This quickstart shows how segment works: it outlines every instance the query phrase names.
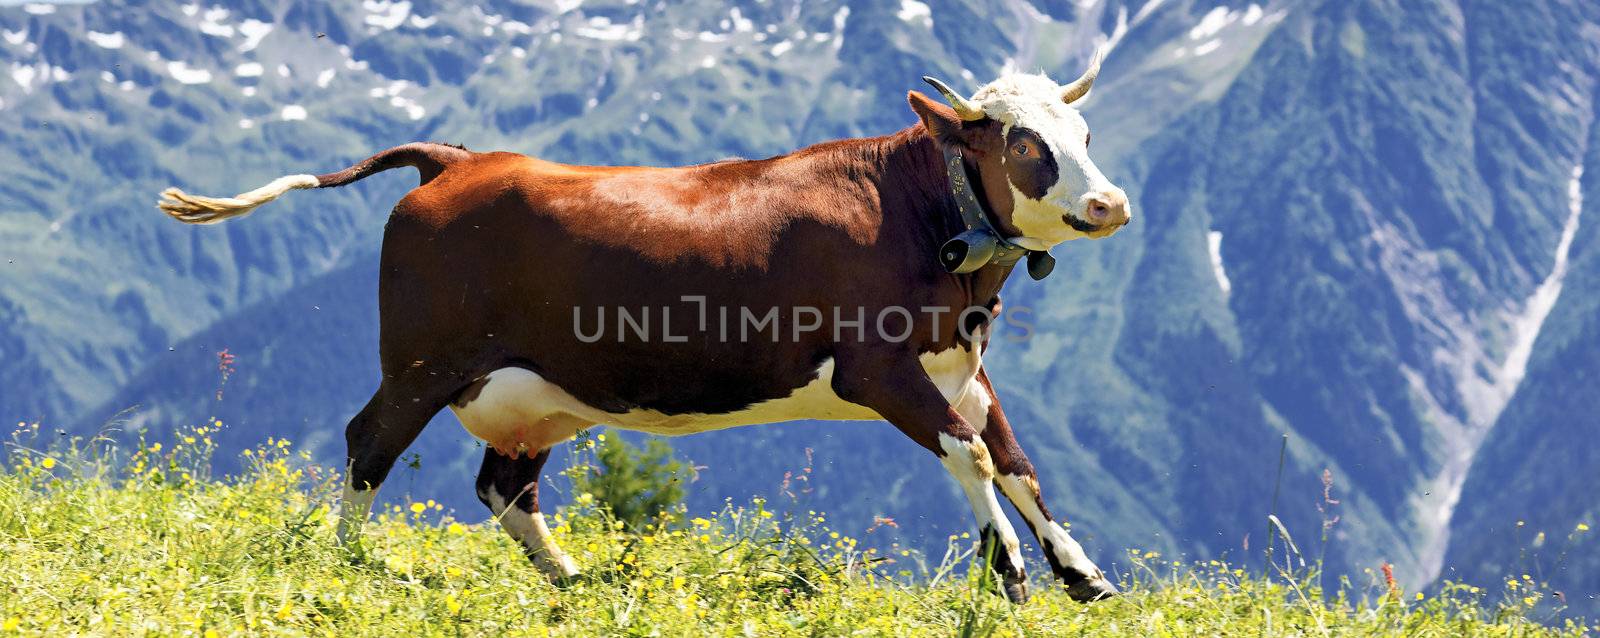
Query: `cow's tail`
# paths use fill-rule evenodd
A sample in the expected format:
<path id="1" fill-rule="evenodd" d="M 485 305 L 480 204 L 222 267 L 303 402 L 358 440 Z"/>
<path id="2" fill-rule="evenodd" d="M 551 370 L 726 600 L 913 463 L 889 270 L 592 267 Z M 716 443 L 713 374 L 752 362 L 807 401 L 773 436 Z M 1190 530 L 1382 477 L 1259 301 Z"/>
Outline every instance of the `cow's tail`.
<path id="1" fill-rule="evenodd" d="M 177 188 L 163 190 L 157 206 L 171 217 L 188 224 L 214 224 L 230 218 L 242 216 L 292 190 L 341 186 L 390 169 L 405 166 L 416 167 L 421 174 L 421 182 L 426 184 L 451 164 L 473 155 L 462 147 L 435 143 L 412 143 L 385 150 L 341 171 L 320 175 L 301 174 L 284 176 L 256 189 L 228 198 L 222 198 L 191 195 Z"/>

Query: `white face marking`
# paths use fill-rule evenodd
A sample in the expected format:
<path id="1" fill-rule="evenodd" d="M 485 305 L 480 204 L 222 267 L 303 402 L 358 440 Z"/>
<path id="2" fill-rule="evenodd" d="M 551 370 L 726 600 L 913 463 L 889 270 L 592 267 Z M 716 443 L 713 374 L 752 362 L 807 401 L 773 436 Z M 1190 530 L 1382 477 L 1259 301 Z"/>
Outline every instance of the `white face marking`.
<path id="1" fill-rule="evenodd" d="M 578 430 L 601 423 L 623 429 L 668 435 L 682 435 L 732 427 L 807 419 L 826 420 L 881 420 L 881 416 L 871 409 L 843 400 L 831 389 L 835 362 L 828 358 L 817 369 L 815 379 L 784 397 L 751 405 L 740 411 L 722 414 L 665 414 L 652 410 L 635 410 L 621 414 L 606 412 L 585 404 L 560 387 L 523 368 L 503 368 L 490 373 L 476 397 L 464 406 L 450 406 L 469 433 L 507 454 L 520 449 L 529 454 L 571 438 Z M 919 359 L 926 372 L 952 406 L 962 402 L 981 362 L 981 349 L 956 347 L 937 353 L 924 354 Z"/>
<path id="2" fill-rule="evenodd" d="M 1088 125 L 1078 110 L 1061 101 L 1061 87 L 1043 75 L 1008 74 L 983 87 L 972 97 L 989 117 L 1003 123 L 1003 133 L 1007 134 L 1016 126 L 1036 132 L 1048 147 L 1057 169 L 1057 180 L 1039 200 L 1028 197 L 1009 184 L 1014 204 L 1012 224 L 1025 235 L 1019 243 L 1031 249 L 1045 249 L 1057 243 L 1090 236 L 1066 223 L 1062 215 L 1081 216 L 1090 198 L 1103 193 L 1122 193 L 1100 171 L 1090 158 L 1087 149 Z"/>

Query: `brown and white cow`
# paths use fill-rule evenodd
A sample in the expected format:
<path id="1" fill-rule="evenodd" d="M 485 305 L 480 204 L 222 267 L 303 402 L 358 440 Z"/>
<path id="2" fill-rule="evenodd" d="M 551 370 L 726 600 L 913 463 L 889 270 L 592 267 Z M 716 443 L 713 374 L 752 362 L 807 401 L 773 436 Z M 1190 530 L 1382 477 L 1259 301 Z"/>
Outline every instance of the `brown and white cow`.
<path id="1" fill-rule="evenodd" d="M 1064 87 L 1037 75 L 1006 75 L 964 99 L 934 80 L 949 105 L 909 92 L 918 124 L 888 136 L 827 142 L 774 158 L 674 168 L 572 166 L 503 152 L 481 153 L 428 142 L 396 146 L 335 174 L 288 176 L 233 198 L 206 198 L 168 189 L 159 207 L 180 221 L 205 225 L 244 214 L 290 190 L 340 186 L 401 165 L 419 169 L 422 183 L 399 202 L 389 217 L 383 241 L 379 295 L 382 385 L 347 427 L 348 482 L 339 535 L 346 542 L 359 532 L 379 484 L 432 416 L 449 406 L 469 431 L 489 444 L 477 482 L 478 495 L 541 570 L 556 580 L 576 575 L 576 564 L 555 544 L 539 510 L 537 480 L 553 446 L 596 424 L 668 435 L 800 419 L 885 420 L 937 456 L 964 489 L 1009 598 L 1024 601 L 1028 591 L 1018 540 L 995 495 L 996 484 L 1034 531 L 1052 568 L 1077 600 L 1113 595 L 1116 589 L 1044 507 L 1035 471 L 1015 439 L 981 363 L 989 314 L 993 308 L 1016 259 L 994 259 L 969 272 L 950 272 L 938 259 L 944 242 L 972 227 L 960 214 L 963 193 L 1012 251 L 1045 251 L 1064 240 L 1108 236 L 1131 219 L 1127 198 L 1088 159 L 1088 126 L 1072 104 L 1087 93 L 1099 68 L 1098 56 L 1087 73 Z M 781 321 L 741 323 L 773 312 Z"/>

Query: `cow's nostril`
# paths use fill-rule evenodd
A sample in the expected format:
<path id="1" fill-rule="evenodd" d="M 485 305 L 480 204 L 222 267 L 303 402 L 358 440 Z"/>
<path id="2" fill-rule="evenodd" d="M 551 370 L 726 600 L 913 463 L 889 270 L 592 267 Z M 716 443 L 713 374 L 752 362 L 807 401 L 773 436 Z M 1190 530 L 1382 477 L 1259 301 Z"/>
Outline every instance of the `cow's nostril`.
<path id="1" fill-rule="evenodd" d="M 1105 221 L 1110 215 L 1110 207 L 1105 203 L 1098 200 L 1091 200 L 1088 205 L 1087 209 L 1087 213 L 1090 218 L 1096 221 Z"/>

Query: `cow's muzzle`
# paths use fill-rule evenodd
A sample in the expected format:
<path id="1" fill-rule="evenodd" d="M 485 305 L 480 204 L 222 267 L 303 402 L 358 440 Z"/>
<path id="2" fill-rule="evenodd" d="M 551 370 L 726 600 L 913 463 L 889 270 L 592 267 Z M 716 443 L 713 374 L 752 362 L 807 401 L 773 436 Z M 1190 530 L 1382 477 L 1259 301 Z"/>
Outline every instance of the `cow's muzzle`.
<path id="1" fill-rule="evenodd" d="M 1063 216 L 1065 221 L 1075 229 L 1096 238 L 1107 236 L 1131 221 L 1131 209 L 1126 194 L 1120 189 L 1112 187 L 1102 191 L 1090 193 L 1084 196 L 1081 203 L 1081 211 Z"/>

